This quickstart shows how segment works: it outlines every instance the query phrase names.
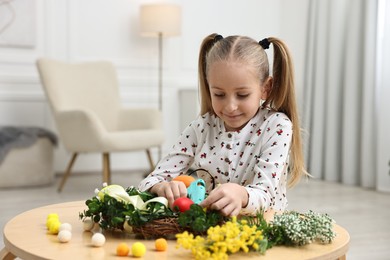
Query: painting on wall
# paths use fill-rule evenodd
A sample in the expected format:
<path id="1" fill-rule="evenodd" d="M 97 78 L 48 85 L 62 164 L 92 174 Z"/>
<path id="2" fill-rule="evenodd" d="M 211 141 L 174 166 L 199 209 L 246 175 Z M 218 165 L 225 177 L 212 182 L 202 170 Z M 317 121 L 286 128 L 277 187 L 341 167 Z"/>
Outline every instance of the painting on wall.
<path id="1" fill-rule="evenodd" d="M 34 48 L 36 42 L 36 0 L 0 0 L 0 47 Z"/>

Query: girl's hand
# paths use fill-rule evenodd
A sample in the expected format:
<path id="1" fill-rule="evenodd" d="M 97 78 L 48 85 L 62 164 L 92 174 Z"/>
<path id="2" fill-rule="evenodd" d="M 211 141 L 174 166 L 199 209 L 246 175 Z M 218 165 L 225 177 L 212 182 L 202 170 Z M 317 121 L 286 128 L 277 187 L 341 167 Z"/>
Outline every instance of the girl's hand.
<path id="1" fill-rule="evenodd" d="M 172 208 L 173 202 L 178 198 L 187 196 L 187 189 L 184 183 L 180 181 L 172 181 L 168 182 L 161 182 L 153 186 L 150 191 L 160 196 L 167 198 L 170 207 Z"/>
<path id="2" fill-rule="evenodd" d="M 199 204 L 203 207 L 209 207 L 210 209 L 219 210 L 223 215 L 228 216 L 237 216 L 242 208 L 246 206 L 248 202 L 249 196 L 246 189 L 242 186 L 238 184 L 232 183 L 226 183 L 219 186 L 211 192 L 207 198 Z"/>

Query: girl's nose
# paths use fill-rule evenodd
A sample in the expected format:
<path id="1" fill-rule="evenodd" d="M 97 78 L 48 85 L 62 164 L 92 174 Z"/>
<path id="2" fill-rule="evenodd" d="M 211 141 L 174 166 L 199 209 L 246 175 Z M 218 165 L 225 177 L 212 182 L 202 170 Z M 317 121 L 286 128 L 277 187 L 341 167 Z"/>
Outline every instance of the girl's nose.
<path id="1" fill-rule="evenodd" d="M 230 99 L 228 100 L 227 101 L 225 105 L 225 110 L 228 112 L 232 112 L 238 109 L 236 108 L 238 107 L 236 101 L 232 99 Z"/>

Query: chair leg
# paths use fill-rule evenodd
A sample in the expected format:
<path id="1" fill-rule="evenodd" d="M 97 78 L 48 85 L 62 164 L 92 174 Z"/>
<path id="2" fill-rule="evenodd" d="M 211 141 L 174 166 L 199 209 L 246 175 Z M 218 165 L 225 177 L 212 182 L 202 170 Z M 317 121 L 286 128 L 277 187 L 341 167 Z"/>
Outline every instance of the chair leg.
<path id="1" fill-rule="evenodd" d="M 153 171 L 155 166 L 153 160 L 150 149 L 146 149 L 146 151 L 148 159 L 150 166 L 151 172 Z"/>
<path id="2" fill-rule="evenodd" d="M 110 160 L 109 153 L 103 153 L 103 183 L 111 184 L 111 179 L 110 164 Z"/>
<path id="3" fill-rule="evenodd" d="M 66 171 L 67 172 L 65 172 L 58 189 L 58 192 L 61 192 L 71 172 L 71 170 L 76 159 L 78 155 L 78 153 L 73 153 L 72 157 L 68 164 Z"/>

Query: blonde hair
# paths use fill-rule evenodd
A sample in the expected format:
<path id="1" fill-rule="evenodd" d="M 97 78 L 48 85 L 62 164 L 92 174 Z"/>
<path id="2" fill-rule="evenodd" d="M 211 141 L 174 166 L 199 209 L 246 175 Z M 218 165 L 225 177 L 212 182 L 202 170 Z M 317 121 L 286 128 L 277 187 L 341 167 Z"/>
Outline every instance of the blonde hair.
<path id="1" fill-rule="evenodd" d="M 277 38 L 270 37 L 266 39 L 273 45 L 274 52 L 273 69 L 273 82 L 272 87 L 266 100 L 264 101 L 263 106 L 267 106 L 278 112 L 282 112 L 288 116 L 292 123 L 293 133 L 290 154 L 290 165 L 289 169 L 290 175 L 289 182 L 289 186 L 293 186 L 298 182 L 302 175 L 308 175 L 307 171 L 305 170 L 298 112 L 295 95 L 294 68 L 290 53 L 285 43 Z M 200 48 L 198 68 L 199 72 L 199 86 L 201 106 L 201 114 L 210 113 L 215 114 L 212 106 L 209 86 L 207 78 L 209 66 L 218 61 L 230 61 L 241 62 L 246 64 L 257 70 L 257 74 L 262 84 L 269 76 L 269 64 L 267 55 L 262 46 L 257 42 L 249 37 L 241 36 L 230 36 L 222 39 L 215 34 L 209 34 L 203 41 Z"/>

